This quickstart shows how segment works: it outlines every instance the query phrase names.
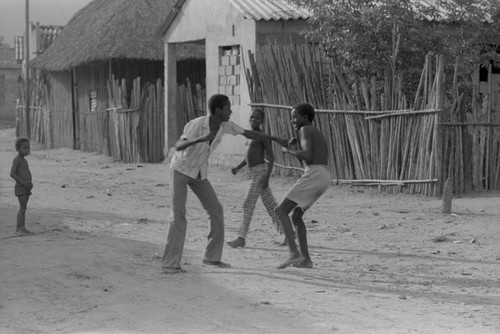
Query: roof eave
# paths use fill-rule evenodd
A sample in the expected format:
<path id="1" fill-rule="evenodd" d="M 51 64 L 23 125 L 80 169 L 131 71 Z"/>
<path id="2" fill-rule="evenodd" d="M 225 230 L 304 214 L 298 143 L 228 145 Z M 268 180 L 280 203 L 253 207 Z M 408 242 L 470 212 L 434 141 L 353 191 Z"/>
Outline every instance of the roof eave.
<path id="1" fill-rule="evenodd" d="M 155 37 L 159 38 L 164 37 L 170 28 L 170 27 L 175 19 L 181 11 L 184 4 L 185 4 L 186 0 L 177 0 L 177 1 L 164 22 L 159 26 L 155 33 Z"/>

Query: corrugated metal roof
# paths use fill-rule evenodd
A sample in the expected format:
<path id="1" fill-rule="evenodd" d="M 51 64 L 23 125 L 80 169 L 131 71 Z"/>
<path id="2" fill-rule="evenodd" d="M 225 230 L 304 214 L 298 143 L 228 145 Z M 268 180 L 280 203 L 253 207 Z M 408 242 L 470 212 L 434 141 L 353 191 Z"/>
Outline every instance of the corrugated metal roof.
<path id="1" fill-rule="evenodd" d="M 236 8 L 242 12 L 245 18 L 257 21 L 264 20 L 268 21 L 271 20 L 282 20 L 305 19 L 311 18 L 312 14 L 304 8 L 299 8 L 289 3 L 285 0 L 229 0 Z"/>

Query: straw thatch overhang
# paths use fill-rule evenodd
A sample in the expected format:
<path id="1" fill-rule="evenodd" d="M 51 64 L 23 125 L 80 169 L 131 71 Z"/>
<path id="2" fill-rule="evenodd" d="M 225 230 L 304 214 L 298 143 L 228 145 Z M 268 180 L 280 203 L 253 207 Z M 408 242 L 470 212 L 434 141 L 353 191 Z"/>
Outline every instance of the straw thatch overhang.
<path id="1" fill-rule="evenodd" d="M 172 0 L 94 0 L 75 14 L 55 41 L 43 54 L 35 58 L 31 63 L 34 68 L 52 71 L 64 71 L 83 64 L 113 60 L 139 60 L 160 61 L 164 60 L 164 47 L 163 40 L 155 37 L 154 32 L 169 14 L 176 1 Z M 178 58 L 182 60 L 192 58 L 199 59 L 204 57 L 204 47 L 197 45 L 182 45 L 178 51 Z"/>

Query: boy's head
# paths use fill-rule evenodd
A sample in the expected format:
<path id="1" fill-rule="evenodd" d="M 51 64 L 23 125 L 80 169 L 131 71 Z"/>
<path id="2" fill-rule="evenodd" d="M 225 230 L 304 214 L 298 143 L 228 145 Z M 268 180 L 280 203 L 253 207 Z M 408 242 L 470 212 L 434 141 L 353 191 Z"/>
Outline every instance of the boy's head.
<path id="1" fill-rule="evenodd" d="M 310 123 L 311 122 L 314 120 L 315 113 L 314 109 L 312 105 L 308 103 L 300 103 L 293 106 L 293 109 L 297 110 L 298 113 L 303 116 L 306 116 Z"/>
<path id="2" fill-rule="evenodd" d="M 230 103 L 228 96 L 221 94 L 216 94 L 211 96 L 208 102 L 208 104 L 209 110 L 211 115 L 214 115 L 217 107 L 218 108 L 222 109 L 224 108 L 226 104 Z"/>
<path id="3" fill-rule="evenodd" d="M 254 129 L 260 129 L 261 124 L 264 122 L 265 118 L 265 114 L 263 109 L 261 108 L 256 108 L 254 109 L 253 109 L 250 117 L 249 122 L 253 130 Z"/>
<path id="4" fill-rule="evenodd" d="M 29 140 L 25 137 L 18 137 L 15 142 L 15 147 L 17 152 L 22 155 L 25 156 L 29 154 L 30 152 L 30 144 Z"/>

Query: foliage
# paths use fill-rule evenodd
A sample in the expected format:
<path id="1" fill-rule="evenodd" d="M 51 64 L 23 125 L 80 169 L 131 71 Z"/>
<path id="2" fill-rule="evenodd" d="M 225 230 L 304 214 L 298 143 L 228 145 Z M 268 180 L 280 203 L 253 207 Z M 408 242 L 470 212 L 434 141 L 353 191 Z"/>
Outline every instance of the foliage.
<path id="1" fill-rule="evenodd" d="M 458 83 L 466 86 L 470 85 L 470 75 L 480 64 L 485 65 L 492 62 L 500 65 L 500 58 L 496 52 L 497 46 L 500 42 L 500 5 L 498 0 L 319 0 L 290 0 L 296 4 L 310 9 L 315 15 L 311 20 L 311 29 L 307 37 L 322 44 L 324 50 L 343 70 L 347 76 L 356 77 L 384 76 L 390 70 L 402 74 L 409 89 L 415 90 L 426 53 L 443 54 L 447 60 L 448 77 L 452 77 L 456 60 L 458 64 Z"/>

